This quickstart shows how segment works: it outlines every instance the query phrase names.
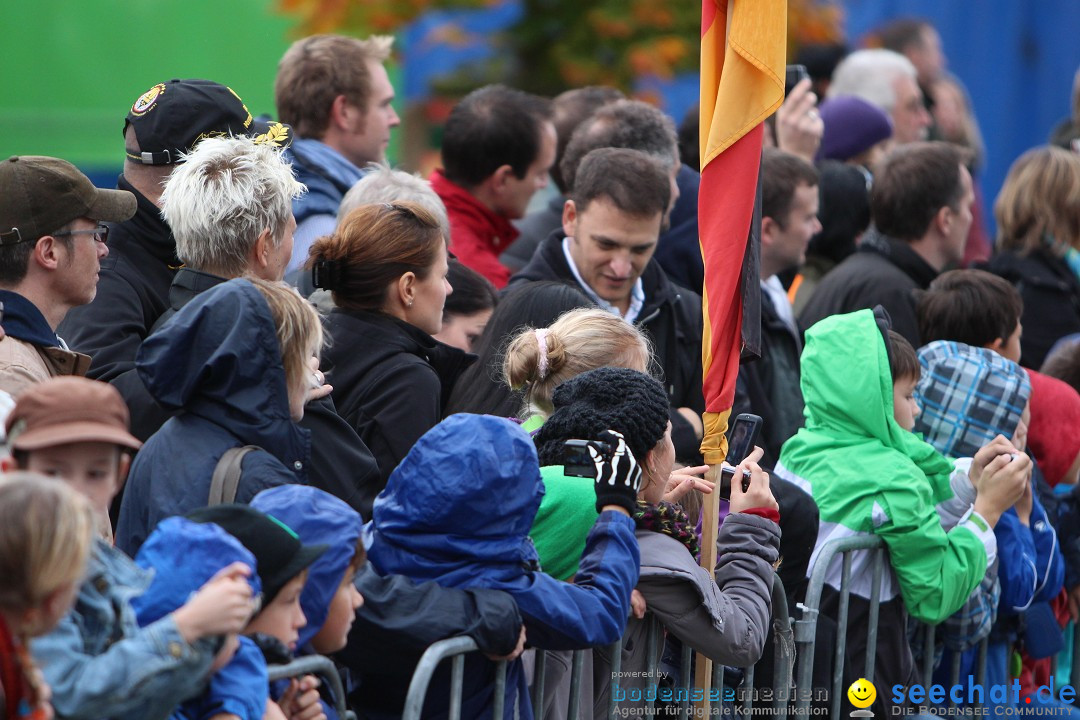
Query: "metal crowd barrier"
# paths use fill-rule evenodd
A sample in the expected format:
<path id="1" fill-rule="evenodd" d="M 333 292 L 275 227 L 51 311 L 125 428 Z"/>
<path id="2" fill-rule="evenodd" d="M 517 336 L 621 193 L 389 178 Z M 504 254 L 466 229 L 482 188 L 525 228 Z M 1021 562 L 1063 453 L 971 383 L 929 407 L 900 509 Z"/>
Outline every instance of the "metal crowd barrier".
<path id="1" fill-rule="evenodd" d="M 443 660 L 451 659 L 451 675 L 449 720 L 460 720 L 465 654 L 477 651 L 477 644 L 469 637 L 456 637 L 434 643 L 425 651 L 414 672 L 407 695 L 402 720 L 420 720 L 427 691 L 436 669 Z M 778 576 L 774 575 L 772 590 L 773 615 L 771 625 L 774 641 L 774 664 L 773 689 L 786 688 L 793 691 L 792 679 L 795 643 L 784 587 Z M 591 698 L 584 698 L 587 710 L 583 712 L 581 686 L 586 651 L 580 650 L 573 653 L 570 678 L 568 720 L 591 716 Z M 679 703 L 679 718 L 687 719 L 691 714 L 692 648 L 684 643 L 682 648 L 680 682 L 676 699 Z M 541 718 L 547 670 L 547 653 L 538 651 L 531 690 L 534 717 Z M 493 690 L 494 718 L 502 717 L 505 692 L 507 662 L 496 663 L 495 684 Z M 657 651 L 663 641 L 663 627 L 655 617 L 650 616 L 646 637 L 646 656 L 652 658 L 661 656 Z M 754 695 L 754 667 L 746 668 L 742 685 L 746 690 L 735 695 L 747 713 L 752 709 Z M 611 674 L 613 679 L 620 675 L 622 640 L 607 647 L 611 656 Z M 723 665 L 713 664 L 712 688 L 719 688 L 723 697 Z M 608 691 L 608 717 L 617 719 L 619 706 L 610 683 Z M 785 720 L 787 713 L 786 701 L 777 711 L 776 717 Z M 651 711 L 655 706 L 655 700 L 648 702 Z"/>
<path id="2" fill-rule="evenodd" d="M 875 536 L 861 536 L 832 540 L 823 547 L 811 572 L 806 598 L 799 606 L 801 618 L 793 622 L 789 615 L 785 591 L 777 576 L 772 586 L 774 654 L 773 697 L 777 705 L 769 716 L 786 720 L 788 708 L 785 698 L 793 699 L 796 716 L 808 716 L 811 700 L 824 699 L 813 686 L 816 632 L 825 580 L 831 562 L 840 554 L 842 565 L 834 661 L 828 689 L 829 713 L 832 720 L 839 719 L 845 689 L 844 680 L 851 581 L 852 554 L 856 551 L 869 551 L 872 556 L 871 592 L 866 653 L 861 677 L 873 678 L 877 646 L 881 585 L 888 568 L 884 540 Z M 419 720 L 426 691 L 436 667 L 443 659 L 453 658 L 450 720 L 459 720 L 464 654 L 477 650 L 476 643 L 461 636 L 433 644 L 424 655 L 413 674 L 403 720 Z M 691 717 L 692 649 L 684 644 L 682 649 L 680 682 L 676 690 L 680 718 Z M 931 686 L 935 659 L 935 626 L 919 624 L 924 642 L 919 671 L 924 688 Z M 584 714 L 581 708 L 581 681 L 585 651 L 573 653 L 568 720 L 576 720 Z M 534 716 L 541 719 L 546 670 L 546 652 L 538 652 L 532 689 Z M 754 688 L 754 667 L 746 668 L 743 682 L 735 694 L 736 702 L 741 704 L 740 714 L 751 715 L 756 695 Z M 1070 684 L 1080 688 L 1080 624 L 1073 625 Z M 646 633 L 646 657 L 658 657 L 657 649 L 663 641 L 663 627 L 653 616 Z M 501 717 L 505 693 L 506 662 L 498 664 L 494 692 L 495 718 Z M 978 643 L 974 682 L 985 685 L 988 638 Z M 617 678 L 621 668 L 621 642 L 609 646 L 612 678 Z M 952 652 L 949 685 L 960 685 L 961 652 Z M 608 717 L 618 718 L 619 703 L 613 695 L 614 682 L 608 689 Z M 713 665 L 712 687 L 723 689 L 723 666 Z M 646 715 L 653 714 L 656 701 L 650 701 Z M 728 715 L 730 710 L 721 703 L 719 714 Z M 1057 675 L 1056 657 L 1052 669 Z"/>
<path id="3" fill-rule="evenodd" d="M 881 585 L 886 569 L 887 558 L 885 542 L 878 536 L 860 536 L 832 540 L 823 546 L 813 567 L 805 600 L 799 606 L 801 618 L 794 623 L 798 663 L 796 713 L 807 714 L 813 691 L 813 669 L 815 653 L 817 623 L 821 608 L 821 597 L 830 565 L 837 554 L 842 556 L 842 571 L 834 661 L 828 697 L 831 720 L 838 720 L 842 704 L 851 578 L 852 553 L 856 551 L 870 551 L 873 563 L 866 654 L 862 677 L 872 679 L 876 654 Z M 924 635 L 920 673 L 923 687 L 931 687 L 935 658 L 935 626 L 920 623 L 919 631 Z M 985 685 L 988 637 L 978 643 L 975 682 Z M 962 655 L 954 650 L 950 670 L 950 685 L 958 685 Z M 1075 663 L 1072 671 L 1074 679 L 1079 676 Z M 1080 632 L 1075 639 L 1080 640 Z"/>
<path id="4" fill-rule="evenodd" d="M 278 680 L 311 675 L 319 677 L 333 695 L 335 712 L 343 720 L 356 720 L 356 714 L 346 708 L 346 697 L 339 673 L 334 663 L 329 658 L 319 655 L 303 656 L 285 665 L 268 665 L 269 677 L 270 682 Z"/>

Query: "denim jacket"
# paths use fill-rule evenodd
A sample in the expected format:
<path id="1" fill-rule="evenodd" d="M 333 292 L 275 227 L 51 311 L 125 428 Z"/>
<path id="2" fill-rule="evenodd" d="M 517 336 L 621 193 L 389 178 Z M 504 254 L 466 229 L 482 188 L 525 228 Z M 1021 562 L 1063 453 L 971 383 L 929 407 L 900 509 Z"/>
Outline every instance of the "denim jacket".
<path id="1" fill-rule="evenodd" d="M 151 575 L 137 567 L 126 555 L 97 539 L 74 607 L 52 632 L 32 642 L 31 650 L 52 690 L 52 703 L 58 718 L 138 718 L 145 720 L 164 718 L 182 701 L 196 694 L 204 684 L 214 655 L 213 640 L 201 639 L 193 647 L 183 639 L 171 614 L 140 630 L 129 600 L 147 590 Z"/>

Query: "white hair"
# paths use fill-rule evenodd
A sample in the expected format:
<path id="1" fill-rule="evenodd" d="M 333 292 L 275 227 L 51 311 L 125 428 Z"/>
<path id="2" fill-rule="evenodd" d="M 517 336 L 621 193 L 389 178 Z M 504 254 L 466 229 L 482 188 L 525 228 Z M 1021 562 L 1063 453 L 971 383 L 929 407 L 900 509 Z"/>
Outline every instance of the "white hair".
<path id="1" fill-rule="evenodd" d="M 856 96 L 876 106 L 887 113 L 891 113 L 896 103 L 894 81 L 896 77 L 905 75 L 917 80 L 917 70 L 908 58 L 891 50 L 883 49 L 865 49 L 851 53 L 835 68 L 827 94 L 828 97 L 845 96 Z"/>
<path id="2" fill-rule="evenodd" d="M 203 139 L 168 178 L 161 196 L 162 215 L 172 230 L 179 259 L 193 268 L 222 274 L 230 277 L 241 276 L 247 268 L 249 255 L 259 235 L 268 228 L 275 247 L 282 242 L 292 212 L 291 201 L 307 189 L 293 177 L 291 166 L 276 147 L 257 143 L 246 137 Z"/>
<path id="3" fill-rule="evenodd" d="M 364 205 L 403 201 L 416 203 L 433 215 L 445 237 L 450 238 L 450 227 L 446 209 L 442 201 L 431 187 L 429 182 L 421 177 L 401 170 L 395 170 L 381 163 L 370 163 L 365 175 L 352 186 L 340 203 L 337 219 L 339 225 L 352 210 Z"/>

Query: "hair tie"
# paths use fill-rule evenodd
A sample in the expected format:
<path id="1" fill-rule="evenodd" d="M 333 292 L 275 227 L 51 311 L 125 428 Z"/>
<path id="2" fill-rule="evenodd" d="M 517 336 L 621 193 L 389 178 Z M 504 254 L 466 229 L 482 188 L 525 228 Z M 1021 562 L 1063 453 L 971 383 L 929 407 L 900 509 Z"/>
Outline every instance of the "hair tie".
<path id="1" fill-rule="evenodd" d="M 314 287 L 332 291 L 339 285 L 341 272 L 340 262 L 333 260 L 329 260 L 323 257 L 319 257 L 315 262 L 312 268 L 312 282 Z"/>
<path id="2" fill-rule="evenodd" d="M 544 380 L 548 372 L 548 354 L 546 338 L 550 330 L 546 329 L 538 329 L 534 330 L 539 348 L 539 358 L 537 374 L 537 380 L 540 381 Z"/>

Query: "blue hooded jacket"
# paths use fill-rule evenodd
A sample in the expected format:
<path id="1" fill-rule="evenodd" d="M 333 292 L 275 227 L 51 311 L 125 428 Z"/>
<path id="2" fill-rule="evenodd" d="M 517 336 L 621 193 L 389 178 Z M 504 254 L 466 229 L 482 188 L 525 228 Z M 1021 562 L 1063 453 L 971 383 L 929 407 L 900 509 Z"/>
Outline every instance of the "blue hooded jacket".
<path id="1" fill-rule="evenodd" d="M 363 525 L 362 517 L 344 501 L 317 488 L 297 485 L 287 485 L 262 491 L 251 501 L 251 506 L 280 520 L 290 527 L 305 545 L 324 545 L 328 548 L 308 569 L 309 573 L 299 601 L 308 623 L 299 631 L 297 656 L 317 653 L 309 644 L 326 621 L 331 603 L 353 558 Z M 337 715 L 329 703 L 333 700 L 324 685 L 324 712 L 330 720 L 335 720 Z"/>
<path id="2" fill-rule="evenodd" d="M 327 618 L 330 604 L 341 583 L 348 565 L 352 561 L 363 524 L 362 517 L 345 502 L 317 488 L 295 485 L 289 485 L 269 489 L 259 493 L 250 503 L 252 507 L 276 518 L 290 527 L 304 545 L 326 545 L 327 549 L 309 568 L 308 578 L 301 595 L 300 604 L 308 623 L 299 631 L 298 647 L 304 648 L 320 630 Z"/>
<path id="3" fill-rule="evenodd" d="M 199 523 L 178 517 L 163 519 L 134 558 L 140 568 L 153 571 L 153 580 L 145 593 L 131 600 L 139 626 L 147 626 L 179 608 L 220 570 L 237 561 L 245 563 L 252 571 L 247 579 L 255 596 L 261 591 L 261 583 L 255 571 L 256 559 L 236 538 L 212 523 Z M 222 713 L 235 714 L 243 720 L 260 720 L 264 715 L 269 689 L 267 667 L 259 648 L 247 637 L 239 637 L 240 645 L 230 662 L 214 674 L 202 694 L 187 701 L 170 716 L 171 720 L 200 720 Z"/>
<path id="4" fill-rule="evenodd" d="M 446 587 L 499 589 L 507 592 L 518 602 L 530 645 L 544 649 L 578 649 L 611 643 L 620 638 L 628 619 L 630 594 L 638 580 L 639 554 L 632 519 L 616 511 L 603 512 L 589 535 L 575 583 L 560 582 L 540 571 L 536 552 L 528 535 L 544 492 L 535 448 L 530 436 L 513 421 L 489 416 L 456 414 L 423 435 L 388 480 L 388 485 L 375 501 L 372 521 L 363 528 L 369 560 L 381 574 L 402 574 L 416 580 L 433 580 Z M 462 717 L 491 717 L 492 663 L 479 655 L 467 659 Z M 532 717 L 520 660 L 508 667 L 505 716 L 512 717 L 518 701 L 520 717 Z M 429 705 L 445 702 L 446 694 L 429 691 Z M 445 711 L 445 707 L 426 707 L 425 718 Z"/>
<path id="5" fill-rule="evenodd" d="M 119 517 L 115 544 L 130 555 L 134 555 L 156 524 L 165 517 L 184 514 L 206 505 L 213 471 L 225 450 L 249 444 L 262 448 L 245 455 L 235 501 L 247 504 L 260 490 L 284 484 L 305 482 L 304 468 L 310 453 L 310 434 L 291 420 L 284 368 L 272 315 L 262 294 L 246 279 L 234 279 L 201 293 L 145 341 L 137 354 L 137 370 L 150 393 L 165 409 L 182 410 L 146 442 L 133 463 Z"/>

